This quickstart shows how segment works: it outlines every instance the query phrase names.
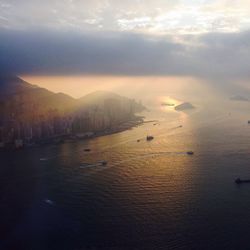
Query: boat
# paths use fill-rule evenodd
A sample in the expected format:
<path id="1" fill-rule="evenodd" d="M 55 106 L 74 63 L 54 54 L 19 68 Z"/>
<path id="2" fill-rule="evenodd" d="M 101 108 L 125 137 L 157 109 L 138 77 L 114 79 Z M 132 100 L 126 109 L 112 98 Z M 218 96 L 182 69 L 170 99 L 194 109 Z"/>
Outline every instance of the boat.
<path id="1" fill-rule="evenodd" d="M 92 150 L 88 148 L 87 148 L 83 150 L 86 152 L 90 152 Z"/>
<path id="2" fill-rule="evenodd" d="M 153 136 L 149 136 L 149 134 L 146 138 L 147 141 L 150 141 L 154 139 L 154 137 Z"/>
<path id="3" fill-rule="evenodd" d="M 54 205 L 54 202 L 52 200 L 46 199 L 45 198 L 44 202 L 50 205 Z"/>
<path id="4" fill-rule="evenodd" d="M 250 179 L 243 180 L 239 178 L 238 177 L 235 181 L 236 184 L 246 183 L 250 183 Z"/>
<path id="5" fill-rule="evenodd" d="M 189 155 L 193 155 L 195 153 L 192 151 L 187 151 L 188 156 Z"/>
<path id="6" fill-rule="evenodd" d="M 100 163 L 104 166 L 106 166 L 108 162 L 106 161 L 101 161 Z"/>
<path id="7" fill-rule="evenodd" d="M 49 159 L 45 158 L 40 158 L 40 161 L 47 161 Z"/>
<path id="8" fill-rule="evenodd" d="M 140 139 L 138 139 L 137 142 L 140 142 Z"/>
<path id="9" fill-rule="evenodd" d="M 250 124 L 250 120 L 248 120 L 248 124 Z"/>

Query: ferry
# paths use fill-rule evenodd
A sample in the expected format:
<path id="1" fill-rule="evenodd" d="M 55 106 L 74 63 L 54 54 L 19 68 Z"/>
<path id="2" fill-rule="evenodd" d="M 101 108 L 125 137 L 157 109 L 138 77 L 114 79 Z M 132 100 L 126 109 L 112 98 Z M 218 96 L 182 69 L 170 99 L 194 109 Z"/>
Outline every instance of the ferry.
<path id="1" fill-rule="evenodd" d="M 244 180 L 239 179 L 241 178 L 237 178 L 235 181 L 236 184 L 246 183 L 250 183 L 250 179 Z"/>
<path id="2" fill-rule="evenodd" d="M 154 137 L 153 136 L 149 136 L 149 134 L 146 138 L 147 141 L 150 141 L 154 139 Z"/>
<path id="3" fill-rule="evenodd" d="M 47 161 L 49 159 L 45 158 L 40 158 L 40 161 Z"/>
<path id="4" fill-rule="evenodd" d="M 50 205 L 54 205 L 54 202 L 52 200 L 46 199 L 45 198 L 44 202 Z"/>
<path id="5" fill-rule="evenodd" d="M 109 163 L 106 161 L 101 161 L 100 163 L 104 166 L 105 166 Z"/>

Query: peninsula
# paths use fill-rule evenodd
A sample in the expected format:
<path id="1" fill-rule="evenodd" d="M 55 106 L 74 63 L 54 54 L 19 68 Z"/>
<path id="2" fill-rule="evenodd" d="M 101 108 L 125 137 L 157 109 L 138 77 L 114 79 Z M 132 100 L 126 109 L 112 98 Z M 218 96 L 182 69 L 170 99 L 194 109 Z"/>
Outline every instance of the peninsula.
<path id="1" fill-rule="evenodd" d="M 77 99 L 62 93 L 55 93 L 43 88 L 30 84 L 15 76 L 0 76 L 0 148 L 17 148 L 36 144 L 60 142 L 66 139 L 78 139 L 112 133 L 124 130 L 130 128 L 143 122 L 143 118 L 135 114 L 144 110 L 144 106 L 133 99 L 130 99 L 111 92 L 99 91 L 92 93 Z"/>

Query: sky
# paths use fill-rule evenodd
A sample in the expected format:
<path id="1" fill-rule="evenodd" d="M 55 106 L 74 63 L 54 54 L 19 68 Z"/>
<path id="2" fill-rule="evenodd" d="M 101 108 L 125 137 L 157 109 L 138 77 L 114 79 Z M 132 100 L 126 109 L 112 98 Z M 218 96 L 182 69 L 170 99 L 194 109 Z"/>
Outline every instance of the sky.
<path id="1" fill-rule="evenodd" d="M 125 0 L 42 0 L 0 0 L 0 24 L 2 28 L 17 29 L 39 29 L 43 28 L 48 29 L 64 29 L 84 31 L 88 30 L 103 31 L 130 31 L 156 33 L 174 33 L 187 34 L 210 32 L 226 32 L 248 30 L 250 23 L 250 18 L 249 14 L 250 6 L 248 0 Z"/>
<path id="2" fill-rule="evenodd" d="M 43 86 L 57 86 L 59 78 L 69 79 L 83 77 L 93 84 L 102 76 L 128 79 L 129 77 L 140 78 L 146 77 L 187 78 L 198 78 L 213 84 L 230 84 L 237 82 L 246 88 L 250 73 L 250 0 L 123 0 L 0 0 L 0 73 L 8 73 L 20 75 L 37 82 L 47 79 L 48 83 Z"/>

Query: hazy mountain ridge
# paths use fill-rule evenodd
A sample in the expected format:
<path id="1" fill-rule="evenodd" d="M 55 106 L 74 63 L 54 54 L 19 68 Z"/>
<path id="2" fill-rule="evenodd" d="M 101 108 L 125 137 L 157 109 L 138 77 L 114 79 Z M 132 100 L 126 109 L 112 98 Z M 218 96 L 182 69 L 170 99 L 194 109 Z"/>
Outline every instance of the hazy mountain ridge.
<path id="1" fill-rule="evenodd" d="M 126 105 L 132 105 L 134 109 L 134 112 L 140 112 L 144 110 L 145 108 L 140 102 L 136 102 L 134 99 L 130 99 L 126 97 L 122 96 L 112 92 L 106 91 L 96 91 L 82 97 L 78 99 L 78 105 L 86 107 L 102 106 L 105 105 L 106 100 L 108 100 L 119 101 L 121 104 Z"/>
<path id="2" fill-rule="evenodd" d="M 134 114 L 143 110 L 143 106 L 134 100 L 120 96 L 114 93 L 102 91 L 98 91 L 77 99 L 63 93 L 55 93 L 43 88 L 28 83 L 17 77 L 0 77 L 0 142 L 10 143 L 18 139 L 26 141 L 36 141 L 64 135 L 68 135 L 88 132 L 92 133 L 114 128 L 120 124 L 136 118 Z"/>
<path id="3" fill-rule="evenodd" d="M 125 101 L 129 99 L 125 97 L 124 97 L 112 92 L 106 91 L 96 91 L 91 93 L 90 93 L 78 99 L 81 104 L 92 105 L 94 105 L 103 103 L 104 100 L 109 98 L 119 100 L 123 100 Z"/>
<path id="4" fill-rule="evenodd" d="M 0 99 L 8 98 L 15 94 L 20 93 L 33 89 L 37 88 L 36 86 L 28 83 L 24 81 L 20 78 L 15 76 L 10 76 L 0 75 Z"/>

